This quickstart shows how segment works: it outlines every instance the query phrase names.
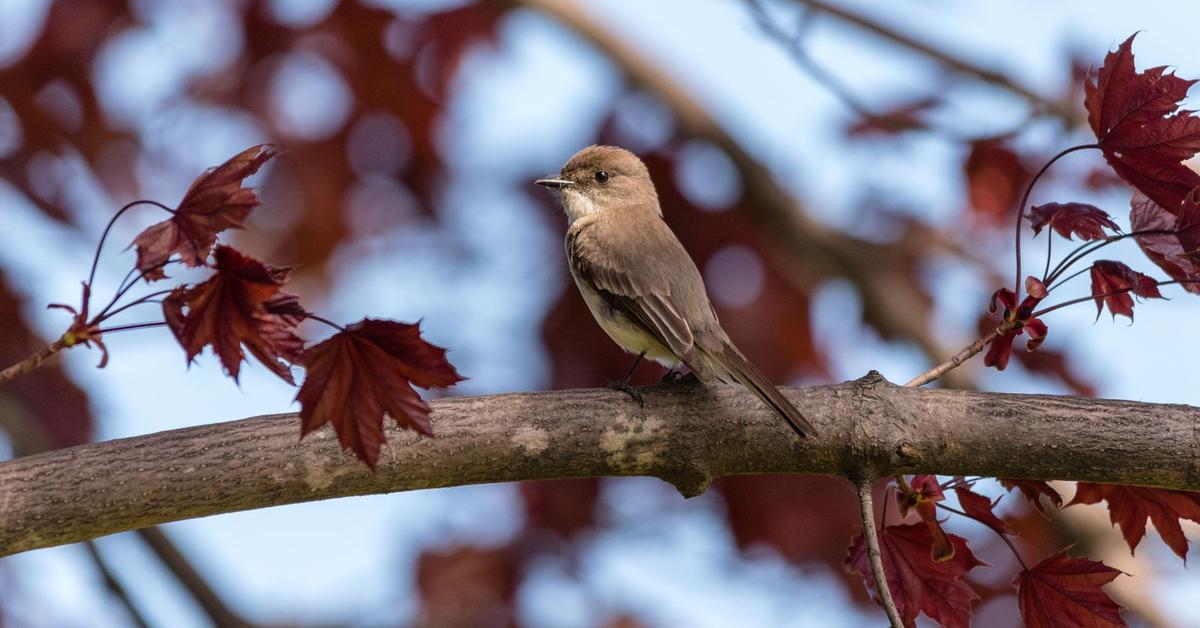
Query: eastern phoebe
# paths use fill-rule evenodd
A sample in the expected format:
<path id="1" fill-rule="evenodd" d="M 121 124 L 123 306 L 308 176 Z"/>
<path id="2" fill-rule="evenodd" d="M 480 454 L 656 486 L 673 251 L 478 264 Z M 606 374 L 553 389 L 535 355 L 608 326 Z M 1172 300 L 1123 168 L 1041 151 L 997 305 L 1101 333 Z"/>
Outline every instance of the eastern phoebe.
<path id="1" fill-rule="evenodd" d="M 648 357 L 670 368 L 686 365 L 702 382 L 715 381 L 745 385 L 783 418 L 800 435 L 815 435 L 816 430 L 801 414 L 734 345 L 721 326 L 706 293 L 700 272 L 684 248 L 664 221 L 657 194 L 647 169 L 639 158 L 625 149 L 609 146 L 590 146 L 576 153 L 561 170 L 559 177 L 540 179 L 535 183 L 556 190 L 570 224 L 564 243 L 571 273 L 595 320 L 618 345 L 641 358 Z"/>

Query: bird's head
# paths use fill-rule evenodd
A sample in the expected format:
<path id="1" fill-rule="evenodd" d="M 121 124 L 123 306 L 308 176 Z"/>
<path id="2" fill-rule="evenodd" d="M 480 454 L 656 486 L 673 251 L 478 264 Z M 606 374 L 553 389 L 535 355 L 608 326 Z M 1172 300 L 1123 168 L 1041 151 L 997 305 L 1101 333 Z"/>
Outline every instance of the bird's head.
<path id="1" fill-rule="evenodd" d="M 625 149 L 612 146 L 594 145 L 580 150 L 563 166 L 558 177 L 550 177 L 537 180 L 537 184 L 556 190 L 559 194 L 564 210 L 571 222 L 594 212 L 621 212 L 652 211 L 661 216 L 656 192 L 645 165 L 636 155 Z"/>

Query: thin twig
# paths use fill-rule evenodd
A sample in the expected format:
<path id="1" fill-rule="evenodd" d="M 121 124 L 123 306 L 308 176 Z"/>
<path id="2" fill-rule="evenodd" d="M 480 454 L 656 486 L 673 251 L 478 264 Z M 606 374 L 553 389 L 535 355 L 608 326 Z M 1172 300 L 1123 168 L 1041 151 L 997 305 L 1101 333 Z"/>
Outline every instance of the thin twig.
<path id="1" fill-rule="evenodd" d="M 1001 334 L 1005 330 L 1001 326 L 965 347 L 949 359 L 937 365 L 907 382 L 904 386 L 909 387 L 915 387 L 923 385 L 937 379 L 947 372 L 959 366 L 978 353 L 990 342 Z"/>
<path id="2" fill-rule="evenodd" d="M 27 358 L 0 371 L 0 382 L 8 381 L 13 379 L 37 368 L 47 359 L 68 346 L 67 342 L 62 338 L 60 338 L 53 343 Z"/>
<path id="3" fill-rule="evenodd" d="M 960 74 L 971 75 L 983 81 L 1015 93 L 1032 105 L 1035 110 L 1051 114 L 1073 126 L 1082 122 L 1079 109 L 1071 103 L 1052 100 L 1037 93 L 1007 75 L 972 64 L 949 52 L 940 49 L 848 9 L 820 0 L 794 0 L 799 3 L 839 20 L 853 25 L 935 61 L 945 67 Z"/>
<path id="4" fill-rule="evenodd" d="M 879 601 L 886 613 L 893 628 L 904 628 L 904 624 L 891 594 L 887 581 L 882 559 L 874 517 L 873 499 L 871 481 L 864 478 L 856 481 L 861 520 L 863 528 L 862 532 L 866 545 L 869 563 L 874 580 Z"/>

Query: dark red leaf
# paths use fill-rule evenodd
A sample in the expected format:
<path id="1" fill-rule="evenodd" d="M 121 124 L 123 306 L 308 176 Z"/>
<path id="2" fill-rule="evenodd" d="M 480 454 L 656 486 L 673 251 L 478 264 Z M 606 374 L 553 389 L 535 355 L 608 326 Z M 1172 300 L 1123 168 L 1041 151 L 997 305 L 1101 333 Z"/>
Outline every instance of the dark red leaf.
<path id="1" fill-rule="evenodd" d="M 932 539 L 931 551 L 933 559 L 938 562 L 953 558 L 954 548 L 937 517 L 936 502 L 944 500 L 943 490 L 934 475 L 918 475 L 912 477 L 907 488 L 901 487 L 896 496 L 898 508 L 902 516 L 907 516 L 910 509 L 915 511 L 929 529 Z"/>
<path id="2" fill-rule="evenodd" d="M 1185 561 L 1188 545 L 1179 523 L 1180 518 L 1200 523 L 1200 493 L 1177 490 L 1079 482 L 1075 497 L 1068 506 L 1076 504 L 1095 504 L 1102 500 L 1108 502 L 1110 521 L 1120 527 L 1132 553 L 1145 535 L 1147 518 L 1151 521 L 1167 545 Z"/>
<path id="3" fill-rule="evenodd" d="M 1157 286 L 1157 281 L 1151 277 L 1133 270 L 1123 263 L 1109 260 L 1098 260 L 1092 265 L 1090 273 L 1092 280 L 1092 293 L 1095 298 L 1098 318 L 1106 303 L 1114 319 L 1118 313 L 1133 319 L 1133 295 L 1143 298 L 1162 298 Z"/>
<path id="4" fill-rule="evenodd" d="M 181 260 L 190 267 L 196 267 L 204 264 L 219 232 L 231 228 L 241 228 L 248 214 L 259 202 L 254 189 L 243 186 L 243 180 L 255 174 L 265 162 L 277 153 L 270 145 L 259 145 L 246 150 L 223 164 L 206 172 L 194 181 L 170 219 L 151 226 L 136 237 L 133 244 L 137 249 L 137 267 L 149 281 L 165 277 L 162 267 L 172 255 L 179 254 Z"/>
<path id="5" fill-rule="evenodd" d="M 1138 73 L 1135 67 L 1131 37 L 1107 55 L 1095 82 L 1087 81 L 1085 85 L 1085 103 L 1089 121 L 1107 161 L 1120 176 L 1170 213 L 1178 215 L 1186 197 L 1200 185 L 1200 176 L 1180 163 L 1200 151 L 1200 119 L 1187 110 L 1178 109 L 1193 81 L 1178 78 L 1163 67 L 1157 67 Z"/>
<path id="6" fill-rule="evenodd" d="M 1043 282 L 1032 276 L 1026 278 L 1025 287 L 1028 293 L 1018 306 L 1014 292 L 1005 288 L 999 289 L 992 294 L 988 312 L 995 313 L 998 309 L 998 303 L 1004 307 L 1002 317 L 1006 330 L 988 343 L 988 350 L 984 358 L 984 364 L 1002 371 L 1006 368 L 1012 351 L 1012 344 L 1018 335 L 1023 335 L 1028 331 L 1030 338 L 1027 342 L 1027 351 L 1033 351 L 1041 345 L 1049 329 L 1041 320 L 1031 317 L 1037 306 L 1048 294 Z"/>
<path id="7" fill-rule="evenodd" d="M 1000 532 L 1005 532 L 1008 525 L 993 512 L 995 504 L 992 500 L 971 490 L 969 486 L 961 484 L 955 486 L 955 493 L 964 512 L 971 517 Z"/>
<path id="8" fill-rule="evenodd" d="M 1073 202 L 1069 203 L 1048 203 L 1036 206 L 1030 209 L 1027 216 L 1035 235 L 1040 233 L 1043 228 L 1048 226 L 1063 237 L 1070 239 L 1076 234 L 1081 240 L 1097 240 L 1107 238 L 1106 229 L 1116 232 L 1121 230 L 1106 212 L 1090 204 Z"/>
<path id="9" fill-rule="evenodd" d="M 1018 602 L 1021 615 L 1027 628 L 1094 628 L 1127 626 L 1120 614 L 1121 608 L 1100 588 L 1123 573 L 1101 563 L 1083 558 L 1072 558 L 1063 550 L 1049 557 L 1031 569 L 1018 574 L 1013 582 L 1018 589 Z"/>
<path id="10" fill-rule="evenodd" d="M 1000 478 L 999 482 L 1008 490 L 1018 489 L 1028 502 L 1044 515 L 1046 514 L 1044 505 L 1040 498 L 1044 495 L 1055 507 L 1062 508 L 1062 496 L 1046 482 L 1041 480 L 1030 480 L 1008 479 Z"/>
<path id="11" fill-rule="evenodd" d="M 412 386 L 444 388 L 463 380 L 445 357 L 446 350 L 421 339 L 418 325 L 384 320 L 364 319 L 303 352 L 298 361 L 308 370 L 305 380 L 296 398 L 301 404 L 302 436 L 331 421 L 343 448 L 352 450 L 359 459 L 374 469 L 384 440 L 383 421 L 386 412 L 400 426 L 432 437 L 429 408 Z"/>
<path id="12" fill-rule="evenodd" d="M 263 364 L 287 382 L 294 383 L 289 366 L 284 362 L 296 360 L 304 344 L 294 332 L 301 319 L 289 313 L 279 314 L 268 311 L 268 307 L 288 303 L 295 298 L 280 291 L 286 273 L 281 269 L 270 267 L 227 246 L 217 246 L 214 256 L 216 273 L 209 280 L 194 286 L 177 288 L 163 302 L 164 319 L 186 352 L 189 364 L 207 344 L 219 358 L 226 372 L 236 381 L 244 358 L 243 345 Z"/>
<path id="13" fill-rule="evenodd" d="M 1179 284 L 1187 291 L 1200 294 L 1200 273 L 1200 263 L 1187 254 L 1178 236 L 1172 233 L 1134 236 L 1134 238 L 1145 254 L 1169 276 L 1184 283 Z M 1139 191 L 1135 191 L 1131 203 L 1132 208 L 1130 218 L 1132 232 L 1147 231 L 1176 231 L 1180 225 L 1180 219 L 1175 215 L 1167 211 Z"/>
<path id="14" fill-rule="evenodd" d="M 970 626 L 971 604 L 980 598 L 961 578 L 974 567 L 986 564 L 974 557 L 965 538 L 955 535 L 948 535 L 954 549 L 954 556 L 949 560 L 938 562 L 931 557 L 933 540 L 927 527 L 919 524 L 885 526 L 880 532 L 880 545 L 883 565 L 888 587 L 906 625 L 913 626 L 918 614 L 923 612 L 932 619 L 949 628 Z M 847 570 L 860 574 L 877 600 L 874 583 L 870 570 L 864 537 L 860 534 L 852 540 L 844 565 Z"/>
<path id="15" fill-rule="evenodd" d="M 1011 220 L 1011 213 L 1032 173 L 1020 155 L 1005 140 L 989 139 L 972 142 L 967 156 L 963 163 L 967 194 L 967 201 L 972 212 L 982 216 L 995 224 Z"/>

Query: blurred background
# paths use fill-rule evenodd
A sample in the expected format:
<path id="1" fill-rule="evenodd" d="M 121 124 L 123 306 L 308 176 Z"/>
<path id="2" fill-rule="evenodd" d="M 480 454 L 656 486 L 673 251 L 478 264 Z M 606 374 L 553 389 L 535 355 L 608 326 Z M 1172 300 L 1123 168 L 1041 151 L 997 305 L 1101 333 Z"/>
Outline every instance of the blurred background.
<path id="1" fill-rule="evenodd" d="M 76 300 L 101 229 L 118 206 L 141 197 L 175 205 L 195 175 L 256 143 L 275 142 L 285 150 L 257 179 L 266 202 L 232 241 L 272 264 L 298 266 L 291 287 L 314 309 L 343 322 L 370 316 L 417 320 L 469 378 L 452 395 L 591 386 L 622 374 L 630 362 L 593 323 L 567 274 L 560 243 L 566 222 L 548 193 L 530 184 L 587 144 L 616 143 L 640 153 L 651 168 L 669 221 L 701 268 L 726 329 L 755 363 L 777 381 L 803 385 L 854 379 L 872 368 L 901 383 L 975 339 L 991 291 L 1011 282 L 1013 207 L 1031 173 L 1061 148 L 1091 140 L 1082 109 L 1081 77 L 1135 30 L 1140 67 L 1174 64 L 1182 77 L 1200 77 L 1194 42 L 1200 7 L 1181 3 L 980 3 L 843 0 L 609 0 L 410 1 L 0 0 L 0 363 L 15 362 L 59 335 L 69 321 L 45 304 Z M 879 626 L 884 618 L 840 563 L 858 524 L 850 486 L 827 477 L 739 477 L 688 501 L 653 479 L 584 480 L 484 486 L 339 500 L 213 517 L 0 559 L 0 619 L 12 626 L 399 625 L 454 626 Z M 292 409 L 295 391 L 255 364 L 234 385 L 207 353 L 189 369 L 169 332 L 158 329 L 110 338 L 111 365 L 97 371 L 97 355 L 80 350 L 0 389 L 0 426 L 5 456 Z M 1048 342 L 1035 354 L 1018 347 L 1007 372 L 982 372 L 977 361 L 949 375 L 942 385 L 991 390 L 1070 393 L 1200 405 L 1192 373 L 1173 366 L 1200 347 L 1184 326 L 1200 312 L 1200 301 L 1171 288 L 1172 301 L 1138 307 L 1136 324 L 1096 317 L 1090 302 L 1052 314 Z M 1161 543 L 1147 541 L 1132 558 L 1100 507 L 1074 507 L 1047 521 L 1011 496 L 998 508 L 1019 531 L 1022 551 L 1034 560 L 1071 543 L 1132 575 L 1109 587 L 1137 625 L 1200 625 L 1192 594 L 1199 583 Z M 956 519 L 949 524 L 992 566 L 974 570 L 978 626 L 1017 625 L 1012 556 L 986 529 Z M 1130 193 L 1093 154 L 1079 153 L 1055 166 L 1033 199 L 1095 202 L 1125 223 Z M 123 245 L 159 216 L 144 208 L 118 224 L 102 262 L 97 291 L 112 290 L 133 260 Z M 1155 270 L 1131 244 L 1113 254 L 1146 273 Z M 1027 264 L 1038 266 L 1046 234 L 1026 243 Z M 658 367 L 642 367 L 638 382 L 658 381 Z M 1080 278 L 1068 297 L 1089 294 Z M 155 316 L 131 311 L 127 323 Z"/>

